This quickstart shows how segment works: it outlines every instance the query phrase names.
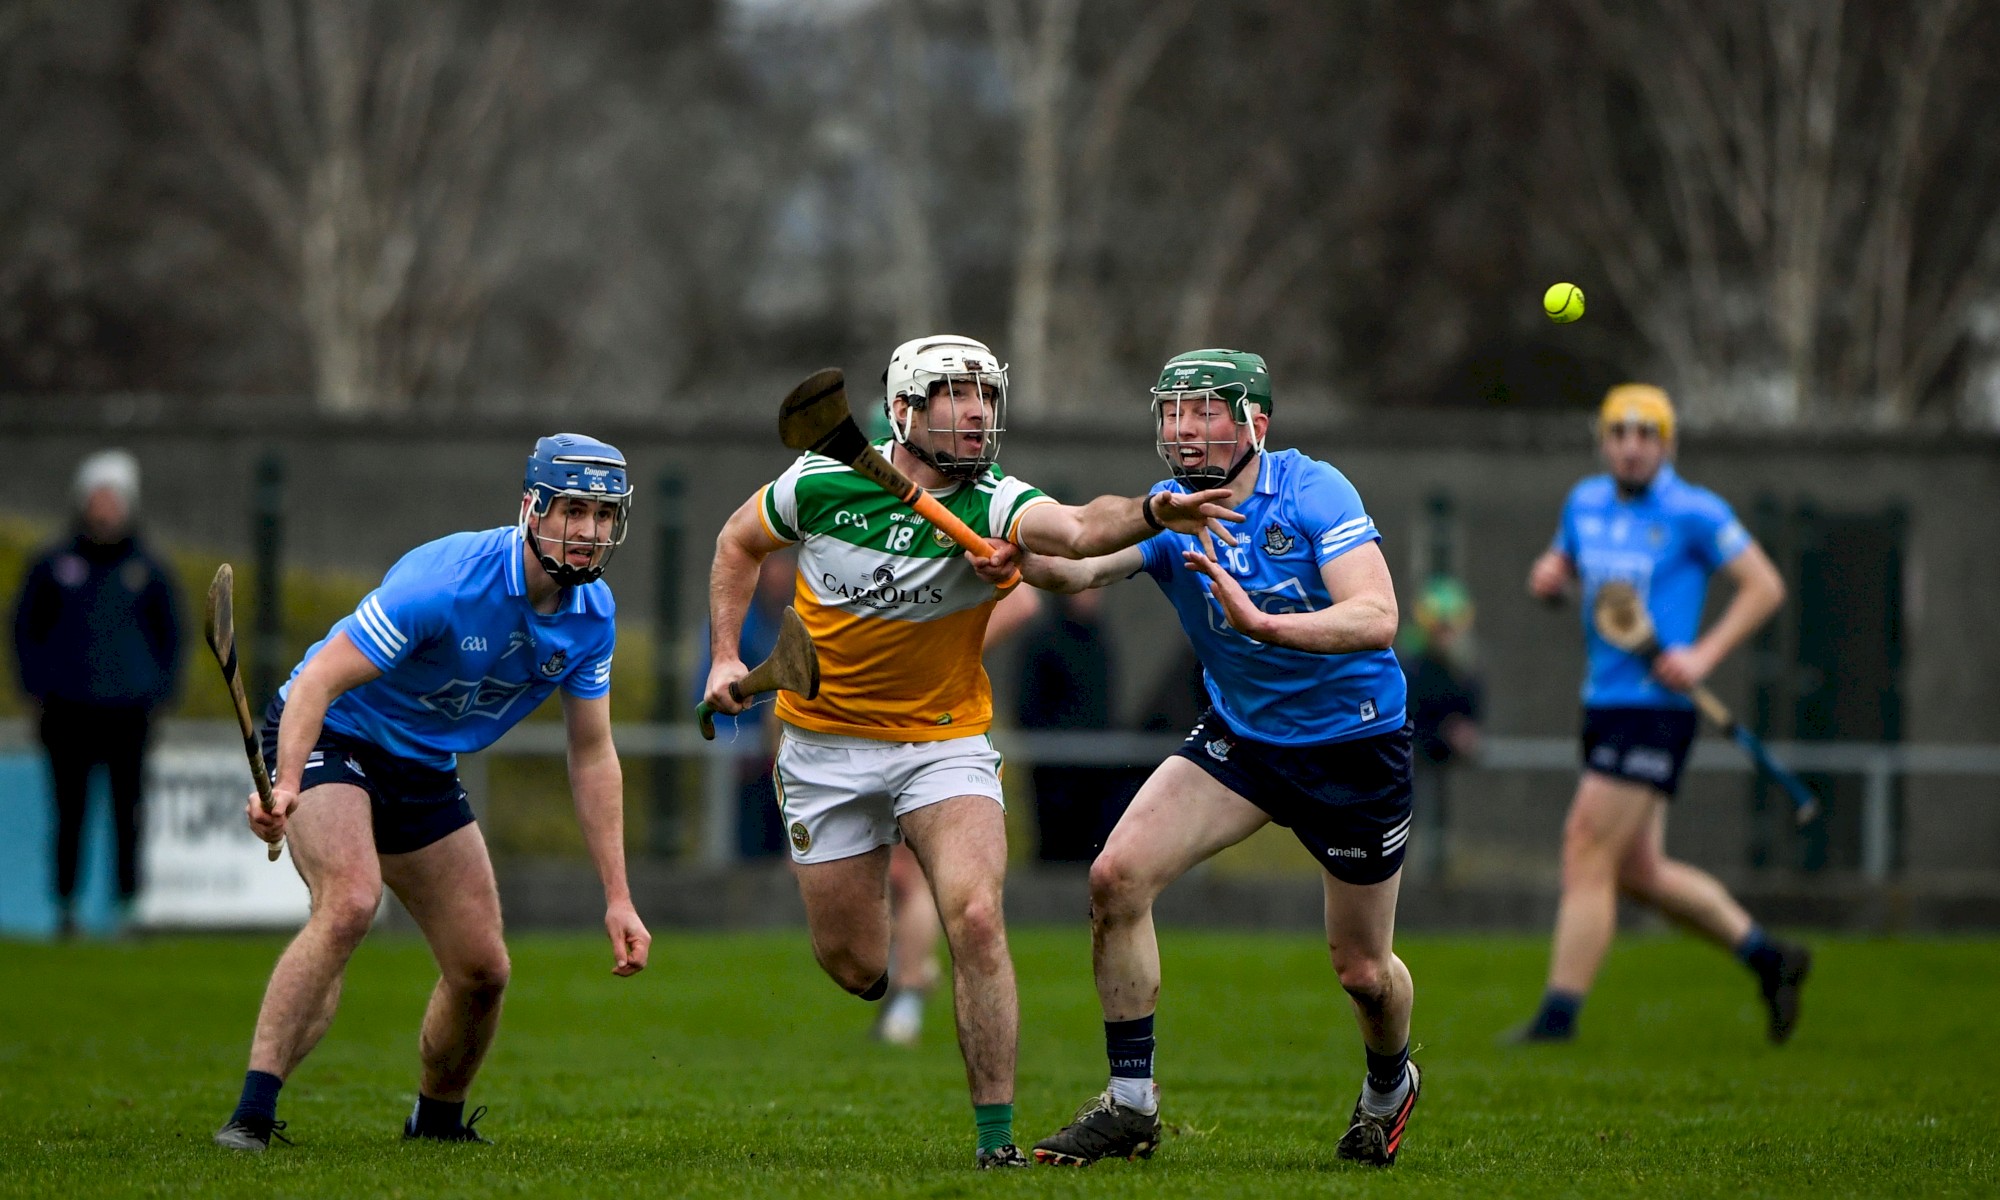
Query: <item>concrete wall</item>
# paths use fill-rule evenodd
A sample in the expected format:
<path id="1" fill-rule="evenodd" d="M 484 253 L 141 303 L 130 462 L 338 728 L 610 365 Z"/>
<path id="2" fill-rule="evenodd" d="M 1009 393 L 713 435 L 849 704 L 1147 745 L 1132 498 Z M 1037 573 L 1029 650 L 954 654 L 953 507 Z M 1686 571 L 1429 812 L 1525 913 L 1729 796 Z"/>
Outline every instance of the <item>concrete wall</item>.
<path id="1" fill-rule="evenodd" d="M 624 621 L 652 622 L 660 473 L 681 475 L 689 551 L 677 575 L 685 612 L 701 613 L 713 533 L 732 509 L 788 462 L 765 407 L 717 419 L 674 418 L 647 425 L 552 418 L 546 427 L 477 418 L 386 428 L 259 415 L 169 422 L 138 408 L 87 404 L 29 408 L 13 400 L 0 413 L 0 431 L 18 468 L 0 477 L 0 511 L 60 517 L 74 465 L 88 450 L 119 443 L 137 452 L 145 471 L 145 518 L 154 532 L 242 554 L 248 544 L 253 462 L 273 450 L 288 463 L 288 557 L 377 574 L 412 545 L 444 533 L 511 521 L 522 460 L 537 434 L 573 426 L 621 445 L 642 481 L 633 534 L 610 571 Z M 1587 422 L 1575 417 L 1397 412 L 1339 424 L 1275 425 L 1271 440 L 1331 460 L 1353 479 L 1383 532 L 1390 561 L 1404 587 L 1415 581 L 1426 497 L 1448 490 L 1459 509 L 1462 574 L 1479 602 L 1479 639 L 1489 680 L 1491 729 L 1508 734 L 1566 734 L 1574 730 L 1581 655 L 1575 612 L 1553 613 L 1530 601 L 1521 586 L 1529 560 L 1547 543 L 1565 490 L 1594 466 Z M 1843 513 L 1899 504 L 1909 513 L 1905 610 L 1905 738 L 1915 742 L 2000 742 L 2000 629 L 1989 615 L 2000 580 L 2000 441 L 1985 436 L 1727 436 L 1695 434 L 1682 447 L 1681 470 L 1745 510 L 1759 494 Z M 1051 426 L 1009 432 L 1005 458 L 1011 472 L 1063 494 L 1138 493 L 1163 473 L 1137 404 L 1129 419 L 1114 424 Z M 1906 794 L 1908 860 L 1950 870 L 1989 871 L 2000 864 L 2000 781 L 1914 781 Z M 1467 781 L 1456 818 L 1466 845 L 1505 860 L 1518 848 L 1546 862 L 1570 783 L 1563 776 L 1486 774 Z M 1180 641 L 1167 605 L 1140 579 L 1113 589 L 1109 603 L 1128 714 L 1156 687 Z M 1717 863 L 1741 861 L 1749 821 L 1741 782 L 1712 776 L 1695 781 L 1674 825 L 1675 847 Z M 1748 668 L 1742 655 L 1717 677 L 1717 691 L 1739 705 L 1748 697 Z"/>

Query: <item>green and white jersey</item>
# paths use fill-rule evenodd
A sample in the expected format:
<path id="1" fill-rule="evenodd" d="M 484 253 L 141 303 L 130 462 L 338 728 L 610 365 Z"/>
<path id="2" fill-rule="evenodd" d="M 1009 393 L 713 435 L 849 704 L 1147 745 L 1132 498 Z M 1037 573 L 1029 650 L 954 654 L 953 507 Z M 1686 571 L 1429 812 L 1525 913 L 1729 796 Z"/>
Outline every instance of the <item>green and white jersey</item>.
<path id="1" fill-rule="evenodd" d="M 809 730 L 892 741 L 929 741 L 984 733 L 992 721 L 991 691 L 980 659 L 985 628 L 1001 590 L 979 579 L 960 547 L 923 517 L 841 462 L 809 452 L 759 493 L 756 506 L 770 535 L 800 545 L 795 606 L 815 642 L 821 667 L 821 691 L 814 701 L 781 691 L 776 708 L 781 720 Z M 1024 512 L 1054 500 L 994 466 L 974 480 L 931 495 L 983 537 L 1014 541 Z M 891 447 L 886 439 L 876 445 L 886 457 Z"/>

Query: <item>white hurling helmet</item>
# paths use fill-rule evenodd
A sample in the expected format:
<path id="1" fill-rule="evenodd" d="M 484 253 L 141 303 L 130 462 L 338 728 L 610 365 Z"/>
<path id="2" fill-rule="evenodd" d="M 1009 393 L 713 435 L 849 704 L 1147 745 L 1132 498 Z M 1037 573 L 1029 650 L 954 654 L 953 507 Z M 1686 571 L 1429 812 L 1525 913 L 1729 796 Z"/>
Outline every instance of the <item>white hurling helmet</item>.
<path id="1" fill-rule="evenodd" d="M 1007 369 L 984 343 L 962 336 L 936 335 L 906 342 L 894 351 L 885 374 L 884 406 L 895 440 L 945 475 L 962 479 L 974 478 L 996 461 L 1005 424 Z M 948 384 L 970 382 L 988 397 L 991 407 L 968 402 Z M 950 433 L 950 449 L 935 448 L 932 434 Z M 899 396 L 907 399 L 907 407 L 899 421 L 894 401 Z M 928 413 L 928 435 L 916 419 L 919 412 Z M 977 448 L 968 452 L 967 439 L 977 439 Z"/>

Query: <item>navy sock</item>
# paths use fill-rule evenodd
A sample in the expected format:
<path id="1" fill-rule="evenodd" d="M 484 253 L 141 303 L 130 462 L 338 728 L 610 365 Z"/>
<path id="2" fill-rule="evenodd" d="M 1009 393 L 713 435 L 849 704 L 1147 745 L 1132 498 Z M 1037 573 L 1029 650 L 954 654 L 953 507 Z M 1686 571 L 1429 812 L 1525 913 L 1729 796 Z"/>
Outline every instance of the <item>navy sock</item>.
<path id="1" fill-rule="evenodd" d="M 1532 1025 L 1537 1032 L 1558 1036 L 1566 1036 L 1571 1033 L 1584 999 L 1581 994 L 1551 988 L 1546 992 Z"/>
<path id="2" fill-rule="evenodd" d="M 1734 949 L 1734 953 L 1743 963 L 1760 976 L 1767 976 L 1776 972 L 1782 961 L 1782 955 L 1779 949 L 1768 937 L 1761 925 L 1754 924 Z"/>
<path id="3" fill-rule="evenodd" d="M 1407 1041 L 1403 1048 L 1394 1054 L 1380 1054 L 1363 1046 L 1366 1053 L 1368 1084 L 1378 1093 L 1392 1093 L 1401 1084 L 1409 1057 L 1409 1049 Z"/>
<path id="4" fill-rule="evenodd" d="M 863 1000 L 871 1003 L 882 999 L 887 993 L 889 989 L 889 976 L 886 972 L 865 990 L 854 994 Z"/>
<path id="5" fill-rule="evenodd" d="M 451 1132 L 457 1130 L 462 1124 L 465 1102 L 448 1102 L 431 1098 L 420 1093 L 410 1120 L 411 1129 L 421 1132 Z"/>
<path id="6" fill-rule="evenodd" d="M 1153 1014 L 1132 1020 L 1119 1022 L 1106 1021 L 1104 1026 L 1111 1076 L 1117 1078 L 1152 1079 L 1155 1046 Z"/>
<path id="7" fill-rule="evenodd" d="M 277 1100 L 284 1081 L 278 1077 L 263 1071 L 252 1070 L 247 1072 L 239 1103 L 231 1120 L 241 1120 L 252 1118 L 268 1121 L 275 1120 Z"/>

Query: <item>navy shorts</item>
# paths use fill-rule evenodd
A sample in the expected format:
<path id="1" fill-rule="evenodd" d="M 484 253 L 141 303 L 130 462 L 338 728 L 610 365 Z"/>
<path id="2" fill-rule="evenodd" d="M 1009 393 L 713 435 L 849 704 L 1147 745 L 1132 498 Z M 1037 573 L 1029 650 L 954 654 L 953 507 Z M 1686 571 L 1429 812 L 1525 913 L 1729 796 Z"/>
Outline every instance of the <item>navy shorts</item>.
<path id="1" fill-rule="evenodd" d="M 302 775 L 301 792 L 326 784 L 348 784 L 363 789 L 370 796 L 374 841 L 378 854 L 404 854 L 424 848 L 474 821 L 468 797 L 455 773 L 403 759 L 369 743 L 323 730 Z M 275 777 L 278 727 L 283 709 L 283 700 L 274 698 L 266 713 L 261 733 L 262 751 L 268 771 Z"/>
<path id="2" fill-rule="evenodd" d="M 1287 827 L 1331 875 L 1348 884 L 1367 885 L 1386 881 L 1402 866 L 1412 813 L 1411 727 L 1407 722 L 1400 730 L 1338 743 L 1287 747 L 1248 739 L 1234 731 L 1212 710 L 1206 711 L 1176 753 L 1264 811 L 1277 824 Z"/>
<path id="3" fill-rule="evenodd" d="M 1670 798 L 1676 795 L 1683 769 L 1697 730 L 1698 717 L 1693 710 L 1649 708 L 1585 708 L 1582 732 L 1582 754 L 1584 770 L 1654 788 Z"/>

